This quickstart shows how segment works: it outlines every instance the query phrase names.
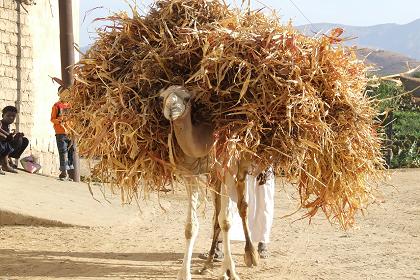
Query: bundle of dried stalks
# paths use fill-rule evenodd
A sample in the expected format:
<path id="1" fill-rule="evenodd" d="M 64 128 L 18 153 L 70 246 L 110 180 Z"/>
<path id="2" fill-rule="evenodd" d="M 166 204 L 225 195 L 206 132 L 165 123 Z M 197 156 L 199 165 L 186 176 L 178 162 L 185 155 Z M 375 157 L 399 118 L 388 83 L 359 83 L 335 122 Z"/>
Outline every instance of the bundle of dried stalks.
<path id="1" fill-rule="evenodd" d="M 194 94 L 193 116 L 195 121 L 214 122 L 217 138 L 212 155 L 208 158 L 210 166 L 217 160 L 223 164 L 240 152 L 247 152 L 264 165 L 273 164 L 277 174 L 282 174 L 298 186 L 302 206 L 308 209 L 308 215 L 313 216 L 320 207 L 330 219 L 339 221 L 344 227 L 352 224 L 355 211 L 365 205 L 371 194 L 370 179 L 378 175 L 383 165 L 375 121 L 376 112 L 372 103 L 364 94 L 367 81 L 364 64 L 357 60 L 354 52 L 341 46 L 338 29 L 320 38 L 310 38 L 301 34 L 291 26 L 282 26 L 277 18 L 270 18 L 259 12 L 246 13 L 228 8 L 222 1 L 192 0 L 164 0 L 156 2 L 146 17 L 135 12 L 133 18 L 121 13 L 108 18 L 113 24 L 98 32 L 99 38 L 75 67 L 75 83 L 67 99 L 73 105 L 70 117 L 72 132 L 78 136 L 80 153 L 86 157 L 100 159 L 100 163 L 94 168 L 94 175 L 121 189 L 123 198 L 131 197 L 140 190 L 148 191 L 159 188 L 173 179 L 174 166 L 170 164 L 168 136 L 171 132 L 171 125 L 163 116 L 159 91 L 171 85 L 183 85 Z"/>

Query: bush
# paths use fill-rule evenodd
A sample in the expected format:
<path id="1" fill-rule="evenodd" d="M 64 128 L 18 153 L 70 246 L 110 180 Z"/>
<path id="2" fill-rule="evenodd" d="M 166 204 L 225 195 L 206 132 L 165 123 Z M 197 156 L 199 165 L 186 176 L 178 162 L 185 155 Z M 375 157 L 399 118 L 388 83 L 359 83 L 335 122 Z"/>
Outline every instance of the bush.
<path id="1" fill-rule="evenodd" d="M 391 168 L 412 167 L 420 167 L 420 112 L 419 107 L 412 104 L 410 95 L 404 95 L 404 89 L 391 82 L 381 82 L 379 86 L 371 88 L 370 96 L 374 97 L 379 101 L 378 108 L 385 116 L 381 119 L 386 137 L 384 152 L 384 157 L 388 157 L 388 163 Z M 390 112 L 389 116 L 386 112 Z"/>
<path id="2" fill-rule="evenodd" d="M 420 111 L 398 111 L 394 113 L 393 131 L 392 148 L 393 156 L 391 162 L 391 168 L 406 167 L 420 167 Z"/>

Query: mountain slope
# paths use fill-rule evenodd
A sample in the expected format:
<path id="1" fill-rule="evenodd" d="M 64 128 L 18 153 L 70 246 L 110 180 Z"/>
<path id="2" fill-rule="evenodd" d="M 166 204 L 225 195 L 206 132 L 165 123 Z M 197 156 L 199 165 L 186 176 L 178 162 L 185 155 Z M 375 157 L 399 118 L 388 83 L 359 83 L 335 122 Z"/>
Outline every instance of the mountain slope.
<path id="1" fill-rule="evenodd" d="M 346 43 L 348 45 L 355 45 L 366 48 L 387 50 L 403 54 L 415 59 L 420 60 L 420 19 L 418 19 L 405 25 L 393 24 L 384 24 L 364 27 L 354 26 L 349 26 L 340 24 L 320 23 L 309 25 L 304 25 L 296 27 L 308 35 L 313 35 L 317 33 L 325 33 L 329 30 L 336 27 L 342 27 L 345 31 L 343 37 L 355 37 L 357 38 Z"/>
<path id="2" fill-rule="evenodd" d="M 366 64 L 372 65 L 373 69 L 372 73 L 380 76 L 405 72 L 410 69 L 412 69 L 419 65 L 420 65 L 420 61 L 415 60 L 405 56 L 401 54 L 388 51 L 380 50 L 375 50 L 367 48 L 362 48 L 357 50 L 358 58 L 364 60 Z"/>

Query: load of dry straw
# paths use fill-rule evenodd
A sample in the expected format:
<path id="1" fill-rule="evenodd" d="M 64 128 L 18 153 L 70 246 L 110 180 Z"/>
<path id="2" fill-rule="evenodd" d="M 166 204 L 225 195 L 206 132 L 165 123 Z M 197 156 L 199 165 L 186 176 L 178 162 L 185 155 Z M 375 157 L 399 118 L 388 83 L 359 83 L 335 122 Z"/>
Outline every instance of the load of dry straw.
<path id="1" fill-rule="evenodd" d="M 355 212 L 367 202 L 371 194 L 369 179 L 377 175 L 383 164 L 380 151 L 380 140 L 376 134 L 375 111 L 371 101 L 364 95 L 367 82 L 364 64 L 356 59 L 354 52 L 341 46 L 338 29 L 320 38 L 308 38 L 289 25 L 283 27 L 276 18 L 270 18 L 259 12 L 243 12 L 231 9 L 219 0 L 162 0 L 156 2 L 147 15 L 142 16 L 135 12 L 132 18 L 123 13 L 107 18 L 113 23 L 98 32 L 99 38 L 75 67 L 75 83 L 66 99 L 73 105 L 69 116 L 72 132 L 78 137 L 80 153 L 84 156 L 101 160 L 94 168 L 94 175 L 121 189 L 123 196 L 127 198 L 141 190 L 157 189 L 171 181 L 175 170 L 169 159 L 168 136 L 171 132 L 170 123 L 164 118 L 159 91 L 171 85 L 183 85 L 194 94 L 193 118 L 196 122 L 203 121 L 214 122 L 217 140 L 214 146 L 214 156 L 209 156 L 210 168 L 215 160 L 224 163 L 238 151 L 247 153 L 266 166 L 273 164 L 277 174 L 282 174 L 298 186 L 302 206 L 308 209 L 309 217 L 322 209 L 330 220 L 335 220 L 345 227 L 352 224 Z"/>

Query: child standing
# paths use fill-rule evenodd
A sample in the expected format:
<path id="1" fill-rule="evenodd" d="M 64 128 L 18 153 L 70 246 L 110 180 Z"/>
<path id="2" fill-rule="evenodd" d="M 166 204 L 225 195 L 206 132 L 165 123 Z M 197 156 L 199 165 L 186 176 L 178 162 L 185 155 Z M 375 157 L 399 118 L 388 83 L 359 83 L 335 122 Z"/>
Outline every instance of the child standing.
<path id="1" fill-rule="evenodd" d="M 59 180 L 65 180 L 70 179 L 74 180 L 74 175 L 73 156 L 74 150 L 72 142 L 68 136 L 64 125 L 65 121 L 65 115 L 66 111 L 70 108 L 70 104 L 63 102 L 59 101 L 53 105 L 51 115 L 51 121 L 54 127 L 56 139 L 60 162 L 60 171 Z M 61 93 L 66 90 L 63 86 L 60 86 L 58 90 L 59 97 Z"/>

